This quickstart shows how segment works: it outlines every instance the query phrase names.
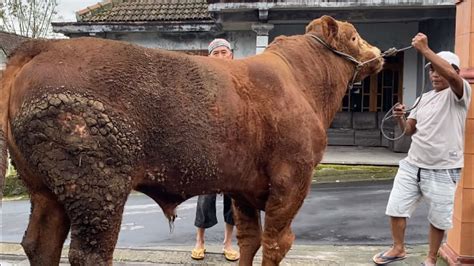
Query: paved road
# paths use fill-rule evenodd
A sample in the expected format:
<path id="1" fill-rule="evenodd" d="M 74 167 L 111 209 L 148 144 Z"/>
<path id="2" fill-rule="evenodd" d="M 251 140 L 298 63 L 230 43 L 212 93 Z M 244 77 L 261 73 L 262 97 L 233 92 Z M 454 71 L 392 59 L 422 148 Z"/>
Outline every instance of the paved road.
<path id="1" fill-rule="evenodd" d="M 296 244 L 325 244 L 348 245 L 356 244 L 383 245 L 390 243 L 390 236 L 388 218 L 383 214 L 391 186 L 391 182 L 384 181 L 373 183 L 364 182 L 348 183 L 318 184 L 313 185 L 311 192 L 293 223 L 293 230 L 296 235 Z M 181 205 L 178 209 L 178 218 L 175 222 L 174 232 L 170 233 L 168 222 L 159 207 L 149 198 L 141 194 L 133 194 L 129 199 L 126 206 L 119 240 L 118 247 L 152 247 L 180 245 L 193 245 L 195 237 L 194 218 L 195 214 L 196 198 L 192 198 Z M 30 206 L 29 201 L 3 201 L 1 228 L 2 232 L 0 242 L 20 242 L 28 221 Z M 415 215 L 408 221 L 407 240 L 409 244 L 426 243 L 427 233 L 427 206 L 423 203 L 418 208 Z M 223 240 L 222 211 L 222 200 L 218 199 L 218 214 L 219 224 L 207 231 L 206 238 L 207 242 L 217 244 Z"/>

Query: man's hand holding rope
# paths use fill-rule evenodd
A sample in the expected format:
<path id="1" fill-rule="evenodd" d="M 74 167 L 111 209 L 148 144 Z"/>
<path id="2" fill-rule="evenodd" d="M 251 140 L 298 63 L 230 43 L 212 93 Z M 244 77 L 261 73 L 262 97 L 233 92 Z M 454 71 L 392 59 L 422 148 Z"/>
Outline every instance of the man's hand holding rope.
<path id="1" fill-rule="evenodd" d="M 393 117 L 397 120 L 399 127 L 403 130 L 404 134 L 409 136 L 415 133 L 416 127 L 415 129 L 416 121 L 412 119 L 407 120 L 405 116 L 406 112 L 406 108 L 404 104 L 396 103 L 392 109 L 392 117 Z"/>

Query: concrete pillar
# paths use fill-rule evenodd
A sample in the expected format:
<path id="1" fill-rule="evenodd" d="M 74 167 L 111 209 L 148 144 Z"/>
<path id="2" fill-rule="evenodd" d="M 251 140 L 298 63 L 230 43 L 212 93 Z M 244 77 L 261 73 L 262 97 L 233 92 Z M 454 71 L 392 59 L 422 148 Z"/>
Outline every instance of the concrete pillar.
<path id="1" fill-rule="evenodd" d="M 451 265 L 474 265 L 474 99 L 472 99 L 466 123 L 465 140 L 464 167 L 461 181 L 458 186 L 455 199 L 453 223 L 454 227 L 448 233 L 447 242 L 441 247 L 440 252 L 441 256 Z M 474 1 L 470 0 L 456 0 L 456 23 L 455 48 L 456 54 L 461 58 L 461 76 L 469 81 L 472 88 L 474 83 Z"/>
<path id="2" fill-rule="evenodd" d="M 256 54 L 259 54 L 264 51 L 264 50 L 268 45 L 268 37 L 269 31 L 273 29 L 274 25 L 273 24 L 263 23 L 253 23 L 251 27 L 253 31 L 257 33 L 256 40 Z"/>

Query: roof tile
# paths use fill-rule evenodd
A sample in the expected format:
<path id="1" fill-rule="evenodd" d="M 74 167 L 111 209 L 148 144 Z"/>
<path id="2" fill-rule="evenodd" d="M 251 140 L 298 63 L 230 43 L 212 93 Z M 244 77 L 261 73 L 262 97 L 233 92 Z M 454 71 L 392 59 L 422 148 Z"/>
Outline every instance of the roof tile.
<path id="1" fill-rule="evenodd" d="M 208 10 L 208 5 L 206 0 L 127 0 L 118 1 L 110 0 L 107 2 L 98 4 L 78 12 L 79 21 L 84 22 L 118 22 L 131 21 L 135 22 L 144 21 L 178 21 L 201 20 L 211 20 L 212 18 Z"/>

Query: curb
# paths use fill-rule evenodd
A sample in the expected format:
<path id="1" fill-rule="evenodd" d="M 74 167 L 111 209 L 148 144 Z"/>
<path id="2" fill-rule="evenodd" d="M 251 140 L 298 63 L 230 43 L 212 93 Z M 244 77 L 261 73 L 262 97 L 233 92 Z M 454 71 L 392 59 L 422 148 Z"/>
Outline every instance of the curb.
<path id="1" fill-rule="evenodd" d="M 368 246 L 356 245 L 352 246 L 348 245 L 344 246 L 330 245 L 294 245 L 280 265 L 375 265 L 371 260 L 373 255 L 383 250 L 387 249 L 387 246 Z M 190 258 L 190 254 L 191 246 L 154 247 L 143 249 L 136 249 L 116 248 L 114 254 L 114 265 L 167 265 L 171 264 L 188 265 L 237 265 L 237 262 L 229 262 L 225 260 L 220 250 L 222 247 L 218 245 L 210 245 L 205 248 L 210 251 L 206 253 L 206 258 L 201 261 L 195 261 Z M 1 252 L 0 259 L 3 265 L 29 265 L 23 250 L 19 244 L 5 243 L 0 243 L 0 248 Z M 419 265 L 424 259 L 429 246 L 426 245 L 413 245 L 407 247 L 408 257 L 403 261 L 392 263 L 393 266 L 400 265 Z M 68 265 L 67 255 L 68 251 L 67 246 L 63 251 L 60 265 Z M 254 260 L 254 265 L 260 265 L 262 257 L 260 249 Z"/>

